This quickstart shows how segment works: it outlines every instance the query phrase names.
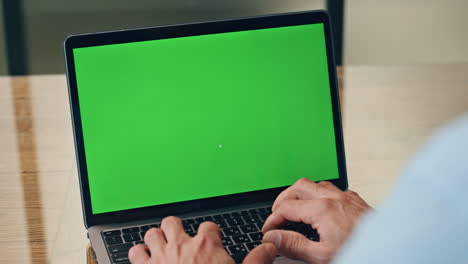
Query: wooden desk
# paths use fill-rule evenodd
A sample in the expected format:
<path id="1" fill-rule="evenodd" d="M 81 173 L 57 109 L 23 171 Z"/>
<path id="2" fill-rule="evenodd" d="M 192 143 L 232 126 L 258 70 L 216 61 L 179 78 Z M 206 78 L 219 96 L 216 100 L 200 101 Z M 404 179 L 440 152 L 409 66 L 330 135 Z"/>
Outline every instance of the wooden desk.
<path id="1" fill-rule="evenodd" d="M 4 263 L 86 263 L 86 250 L 88 243 L 83 225 L 65 76 L 61 75 L 48 75 L 11 78 L 0 77 L 0 195 L 0 254 Z M 398 173 L 399 168 L 415 149 L 424 142 L 437 126 L 468 110 L 468 64 L 390 67 L 348 67 L 343 69 L 344 83 L 344 128 L 350 187 L 358 192 L 374 206 L 385 196 Z"/>

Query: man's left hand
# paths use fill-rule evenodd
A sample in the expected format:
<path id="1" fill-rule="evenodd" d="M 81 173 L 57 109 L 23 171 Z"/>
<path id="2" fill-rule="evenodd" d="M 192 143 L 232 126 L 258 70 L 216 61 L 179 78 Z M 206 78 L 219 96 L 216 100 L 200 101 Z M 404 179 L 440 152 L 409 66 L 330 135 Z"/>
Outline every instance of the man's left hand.
<path id="1" fill-rule="evenodd" d="M 144 238 L 145 245 L 142 244 L 132 247 L 129 252 L 129 258 L 132 264 L 169 263 L 177 264 L 182 263 L 202 264 L 217 263 L 234 264 L 234 260 L 229 255 L 223 247 L 220 235 L 221 232 L 218 226 L 212 222 L 205 222 L 200 225 L 196 236 L 191 237 L 184 232 L 182 221 L 176 217 L 166 217 L 161 224 L 161 228 L 153 228 L 147 231 Z M 257 247 L 248 254 L 243 263 L 245 264 L 262 263 L 272 263 L 278 252 L 272 243 L 266 243 Z"/>

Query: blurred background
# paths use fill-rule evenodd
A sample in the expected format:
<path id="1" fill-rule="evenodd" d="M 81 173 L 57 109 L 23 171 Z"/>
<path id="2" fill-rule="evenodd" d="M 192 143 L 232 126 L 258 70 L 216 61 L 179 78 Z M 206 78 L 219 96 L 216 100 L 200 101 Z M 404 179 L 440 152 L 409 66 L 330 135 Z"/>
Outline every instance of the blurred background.
<path id="1" fill-rule="evenodd" d="M 90 251 L 83 222 L 66 81 L 64 73 L 63 40 L 72 34 L 249 16 L 316 9 L 327 9 L 331 15 L 337 64 L 346 66 L 339 71 L 343 91 L 341 95 L 347 167 L 351 187 L 374 207 L 383 200 L 403 166 L 411 156 L 439 126 L 468 110 L 468 0 L 200 0 L 0 0 L 0 182 L 0 254 L 4 263 L 85 263 Z M 3 77 L 8 75 L 40 75 L 15 78 Z"/>
<path id="2" fill-rule="evenodd" d="M 354 65 L 387 65 L 468 62 L 468 14 L 468 0 L 395 0 L 391 1 L 379 0 L 338 0 L 242 0 L 230 1 L 208 0 L 140 0 L 135 1 L 117 0 L 85 0 L 75 1 L 53 0 L 3 0 L 0 12 L 0 75 L 17 74 L 41 74 L 64 73 L 62 43 L 66 36 L 71 34 L 199 21 L 314 9 L 329 9 L 336 29 L 335 35 L 339 64 Z"/>

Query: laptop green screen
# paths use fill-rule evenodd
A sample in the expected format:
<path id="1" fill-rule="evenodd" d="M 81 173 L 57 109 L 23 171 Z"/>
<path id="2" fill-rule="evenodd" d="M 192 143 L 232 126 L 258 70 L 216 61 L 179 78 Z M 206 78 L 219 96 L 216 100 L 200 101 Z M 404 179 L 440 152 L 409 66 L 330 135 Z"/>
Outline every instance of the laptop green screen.
<path id="1" fill-rule="evenodd" d="M 287 186 L 304 176 L 315 181 L 339 178 L 324 29 L 323 24 L 304 25 L 165 39 L 79 48 L 73 50 L 92 211 L 95 214 Z"/>

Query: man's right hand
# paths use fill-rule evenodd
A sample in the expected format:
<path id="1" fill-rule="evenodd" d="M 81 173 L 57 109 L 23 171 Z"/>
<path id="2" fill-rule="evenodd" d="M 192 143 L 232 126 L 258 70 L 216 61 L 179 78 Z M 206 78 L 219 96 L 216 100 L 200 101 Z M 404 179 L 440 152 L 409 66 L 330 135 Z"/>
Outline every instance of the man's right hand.
<path id="1" fill-rule="evenodd" d="M 343 192 L 333 185 L 332 183 L 326 182 L 315 183 L 308 179 L 304 178 L 299 180 L 293 185 L 281 193 L 275 201 L 272 209 L 272 213 L 266 221 L 262 229 L 264 234 L 263 241 L 275 244 L 281 255 L 294 259 L 299 259 L 307 262 L 320 264 L 325 263 L 329 263 L 337 251 L 347 238 L 362 215 L 371 208 L 357 193 L 350 191 Z M 276 230 L 289 221 L 307 223 L 317 230 L 320 236 L 320 242 L 315 242 L 296 232 L 281 230 Z"/>

